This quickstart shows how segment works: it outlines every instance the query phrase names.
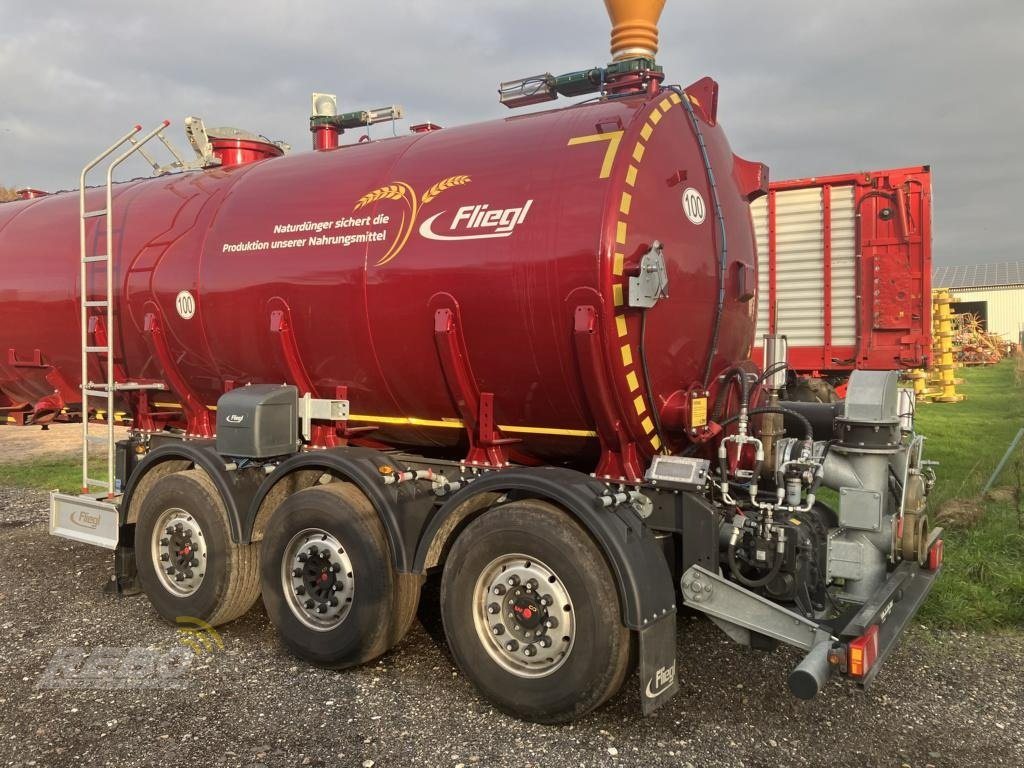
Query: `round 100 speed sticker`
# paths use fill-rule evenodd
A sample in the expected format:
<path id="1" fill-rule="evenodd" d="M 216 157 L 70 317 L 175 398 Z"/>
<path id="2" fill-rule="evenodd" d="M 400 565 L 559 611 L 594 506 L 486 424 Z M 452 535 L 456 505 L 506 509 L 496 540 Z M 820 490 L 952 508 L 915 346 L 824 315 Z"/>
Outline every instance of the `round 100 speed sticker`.
<path id="1" fill-rule="evenodd" d="M 699 191 L 691 187 L 689 187 L 684 190 L 682 198 L 682 206 L 685 214 L 692 223 L 698 225 L 704 222 L 706 217 L 706 205 L 703 197 Z"/>
<path id="2" fill-rule="evenodd" d="M 190 319 L 194 316 L 196 309 L 196 302 L 194 296 L 188 291 L 182 291 L 177 294 L 175 302 L 177 312 L 182 319 Z"/>

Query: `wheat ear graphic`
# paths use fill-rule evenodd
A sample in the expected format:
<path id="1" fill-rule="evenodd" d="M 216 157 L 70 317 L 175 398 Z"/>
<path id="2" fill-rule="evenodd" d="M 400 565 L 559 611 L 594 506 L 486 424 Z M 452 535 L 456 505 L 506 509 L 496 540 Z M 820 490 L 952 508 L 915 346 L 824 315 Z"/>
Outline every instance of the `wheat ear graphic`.
<path id="1" fill-rule="evenodd" d="M 400 200 L 406 197 L 406 191 L 412 192 L 411 188 L 407 185 L 403 183 L 393 183 L 376 189 L 368 193 L 359 199 L 353 210 L 358 210 L 373 202 L 384 199 L 389 200 Z"/>
<path id="2" fill-rule="evenodd" d="M 467 184 L 471 182 L 471 177 L 467 175 L 456 175 L 440 180 L 423 193 L 421 202 L 425 205 L 437 197 L 443 192 L 453 187 Z"/>

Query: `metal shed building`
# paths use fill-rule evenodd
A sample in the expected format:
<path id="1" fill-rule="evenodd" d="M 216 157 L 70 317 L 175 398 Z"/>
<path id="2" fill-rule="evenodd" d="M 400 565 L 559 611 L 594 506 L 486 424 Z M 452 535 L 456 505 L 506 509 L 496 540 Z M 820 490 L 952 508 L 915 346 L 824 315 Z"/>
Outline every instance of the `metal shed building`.
<path id="1" fill-rule="evenodd" d="M 932 284 L 934 288 L 949 288 L 957 302 L 953 306 L 953 312 L 970 312 L 980 317 L 988 331 L 999 334 L 1008 341 L 1024 343 L 1024 261 L 1004 263 L 949 266 L 934 267 Z"/>

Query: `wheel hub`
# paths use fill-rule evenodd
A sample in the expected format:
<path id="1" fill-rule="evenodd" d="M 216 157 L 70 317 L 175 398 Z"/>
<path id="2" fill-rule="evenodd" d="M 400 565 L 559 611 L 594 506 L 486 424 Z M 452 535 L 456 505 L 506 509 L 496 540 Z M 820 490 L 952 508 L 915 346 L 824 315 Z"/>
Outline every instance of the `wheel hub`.
<path id="1" fill-rule="evenodd" d="M 351 560 L 338 539 L 322 529 L 305 529 L 294 536 L 285 548 L 282 564 L 282 582 L 285 596 L 294 615 L 306 626 L 319 631 L 329 631 L 345 620 L 351 608 L 355 584 Z"/>
<path id="2" fill-rule="evenodd" d="M 198 589 L 204 578 L 207 565 L 207 552 L 202 530 L 195 518 L 181 508 L 172 508 L 165 511 L 158 520 L 153 532 L 151 546 L 153 560 L 160 582 L 169 592 L 181 596 L 190 595 Z"/>
<path id="3" fill-rule="evenodd" d="M 524 555 L 512 554 L 497 558 L 482 570 L 474 591 L 474 622 L 479 639 L 491 656 L 505 669 L 521 677 L 541 677 L 552 673 L 567 659 L 574 642 L 574 617 L 571 600 L 565 587 L 555 573 L 544 563 Z"/>

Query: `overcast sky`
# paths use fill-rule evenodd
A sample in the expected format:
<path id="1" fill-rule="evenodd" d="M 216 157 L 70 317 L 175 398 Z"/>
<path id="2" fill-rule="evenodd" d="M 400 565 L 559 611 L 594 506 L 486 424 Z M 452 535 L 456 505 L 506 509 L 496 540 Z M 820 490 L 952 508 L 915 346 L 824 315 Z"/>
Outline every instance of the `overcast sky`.
<path id="1" fill-rule="evenodd" d="M 291 143 L 295 151 L 308 151 L 309 94 L 315 90 L 337 93 L 341 111 L 400 102 L 409 116 L 402 127 L 427 119 L 448 126 L 505 115 L 494 94 L 498 81 L 549 71 L 559 73 L 607 62 L 609 24 L 600 0 L 399 0 L 295 2 L 129 2 L 0 0 L 0 185 L 74 188 L 82 165 L 136 121 L 152 126 L 165 117 L 173 120 L 172 137 L 184 148 L 181 119 L 194 113 L 210 126 L 233 125 Z M 999 262 L 1023 259 L 1020 230 L 1024 123 L 1024 0 L 980 0 L 803 0 L 690 2 L 669 0 L 662 18 L 660 60 L 670 81 L 685 85 L 707 74 L 720 81 L 719 115 L 737 154 L 767 163 L 777 179 L 930 163 L 934 176 L 934 253 L 936 264 Z"/>

